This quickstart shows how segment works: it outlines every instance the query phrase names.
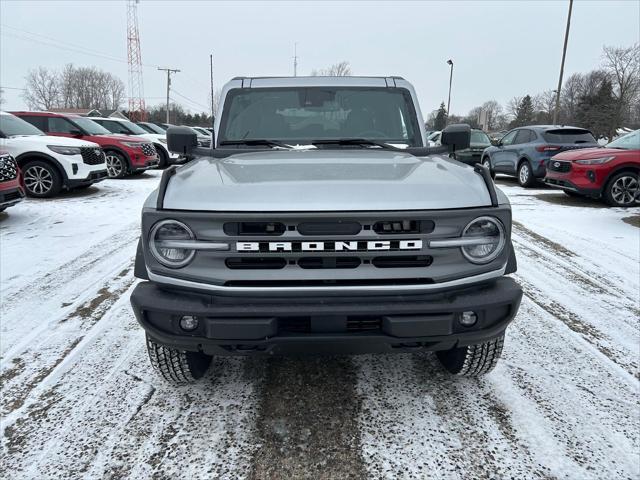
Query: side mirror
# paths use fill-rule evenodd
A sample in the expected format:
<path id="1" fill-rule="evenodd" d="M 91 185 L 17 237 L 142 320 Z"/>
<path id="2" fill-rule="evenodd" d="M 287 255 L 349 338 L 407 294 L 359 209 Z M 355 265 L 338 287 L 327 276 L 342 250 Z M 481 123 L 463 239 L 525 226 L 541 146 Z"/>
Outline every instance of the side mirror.
<path id="1" fill-rule="evenodd" d="M 469 148 L 470 146 L 471 127 L 467 124 L 454 124 L 448 126 L 442 131 L 440 141 L 441 145 L 446 146 L 453 152 Z"/>
<path id="2" fill-rule="evenodd" d="M 166 131 L 167 145 L 170 152 L 190 157 L 194 149 L 198 147 L 197 136 L 195 132 L 188 127 L 176 126 L 171 126 Z"/>

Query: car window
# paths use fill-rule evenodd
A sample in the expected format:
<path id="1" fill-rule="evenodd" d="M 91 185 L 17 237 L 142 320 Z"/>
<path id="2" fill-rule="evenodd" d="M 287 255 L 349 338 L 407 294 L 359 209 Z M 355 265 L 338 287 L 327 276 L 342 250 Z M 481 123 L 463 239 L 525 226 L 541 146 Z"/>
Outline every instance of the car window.
<path id="1" fill-rule="evenodd" d="M 46 132 L 48 127 L 47 126 L 47 117 L 45 116 L 24 115 L 20 115 L 19 119 L 20 118 L 26 121 L 38 129 Z"/>
<path id="2" fill-rule="evenodd" d="M 488 145 L 490 144 L 490 140 L 486 133 L 485 133 L 481 131 L 473 130 L 472 129 L 471 134 L 470 142 L 474 144 L 484 144 Z"/>
<path id="3" fill-rule="evenodd" d="M 506 134 L 502 139 L 501 141 L 502 145 L 512 145 L 516 136 L 519 130 L 515 130 Z"/>
<path id="4" fill-rule="evenodd" d="M 113 133 L 129 135 L 130 131 L 122 124 L 120 122 L 109 120 L 101 120 L 97 122 L 99 123 L 108 130 Z"/>
<path id="5" fill-rule="evenodd" d="M 31 124 L 13 115 L 0 113 L 0 134 L 6 137 L 17 136 L 44 135 L 43 132 Z"/>
<path id="6" fill-rule="evenodd" d="M 610 148 L 616 148 L 629 150 L 633 150 L 640 149 L 640 130 L 636 130 L 619 138 L 608 144 L 606 146 Z"/>
<path id="7" fill-rule="evenodd" d="M 78 131 L 79 129 L 66 119 L 61 117 L 49 117 L 49 127 L 47 131 L 51 133 L 58 133 L 69 134 L 73 131 Z"/>
<path id="8" fill-rule="evenodd" d="M 530 131 L 526 129 L 523 129 L 518 131 L 516 136 L 515 139 L 514 144 L 522 144 L 529 143 L 531 138 Z"/>
<path id="9" fill-rule="evenodd" d="M 590 131 L 582 129 L 572 128 L 566 128 L 562 129 L 556 129 L 547 131 L 542 134 L 545 140 L 550 143 L 574 144 L 585 143 L 597 143 Z"/>

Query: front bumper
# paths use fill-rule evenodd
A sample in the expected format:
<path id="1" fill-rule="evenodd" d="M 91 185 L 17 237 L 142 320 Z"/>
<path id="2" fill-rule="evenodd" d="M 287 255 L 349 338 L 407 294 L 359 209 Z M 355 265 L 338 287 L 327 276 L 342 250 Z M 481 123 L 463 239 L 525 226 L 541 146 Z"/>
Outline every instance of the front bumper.
<path id="1" fill-rule="evenodd" d="M 91 184 L 96 183 L 108 178 L 108 174 L 106 169 L 104 170 L 99 170 L 91 172 L 86 178 L 76 179 L 67 179 L 66 184 L 67 188 L 73 188 L 77 187 Z"/>
<path id="2" fill-rule="evenodd" d="M 575 163 L 571 163 L 570 171 L 566 172 L 560 172 L 549 169 L 544 180 L 546 184 L 552 187 L 576 192 L 582 195 L 596 198 L 601 196 L 602 192 L 602 186 L 606 182 L 607 172 L 597 166 L 583 166 Z"/>
<path id="3" fill-rule="evenodd" d="M 145 157 L 145 161 L 143 163 L 133 164 L 132 165 L 132 171 L 142 171 L 153 168 L 157 167 L 159 163 L 159 157 L 157 156 L 155 157 Z"/>
<path id="4" fill-rule="evenodd" d="M 150 336 L 159 343 L 183 350 L 220 355 L 238 355 L 269 353 L 354 353 L 441 350 L 483 342 L 501 335 L 518 311 L 523 291 L 512 278 L 502 277 L 492 282 L 467 288 L 430 294 L 410 295 L 384 295 L 376 297 L 350 296 L 301 297 L 297 296 L 257 297 L 222 297 L 186 291 L 164 289 L 151 282 L 141 282 L 131 294 L 131 301 L 137 320 Z M 200 325 L 192 332 L 184 332 L 178 322 L 183 315 L 197 316 Z M 473 327 L 464 327 L 458 322 L 463 311 L 474 311 L 479 318 Z"/>
<path id="5" fill-rule="evenodd" d="M 0 209 L 3 210 L 18 203 L 24 199 L 25 194 L 21 187 L 17 186 L 16 187 L 0 190 Z"/>

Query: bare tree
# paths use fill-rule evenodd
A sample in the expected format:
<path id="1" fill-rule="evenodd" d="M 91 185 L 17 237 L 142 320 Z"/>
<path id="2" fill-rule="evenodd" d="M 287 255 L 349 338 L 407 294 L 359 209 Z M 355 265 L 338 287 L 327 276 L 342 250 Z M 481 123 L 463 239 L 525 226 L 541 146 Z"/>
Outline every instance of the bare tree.
<path id="1" fill-rule="evenodd" d="M 56 73 L 48 70 L 44 67 L 40 67 L 37 69 L 30 71 L 26 78 L 26 88 L 23 97 L 28 106 L 32 109 L 47 110 L 54 108 L 58 105 L 59 88 L 59 84 Z"/>
<path id="2" fill-rule="evenodd" d="M 506 109 L 507 114 L 511 119 L 515 119 L 518 115 L 519 110 L 523 99 L 523 97 L 516 96 L 507 102 Z"/>
<path id="3" fill-rule="evenodd" d="M 579 73 L 575 73 L 567 78 L 562 89 L 561 96 L 561 112 L 559 112 L 560 123 L 571 124 L 575 123 L 577 109 L 583 88 L 584 76 Z"/>
<path id="4" fill-rule="evenodd" d="M 222 93 L 220 88 L 219 88 L 215 90 L 214 95 L 213 104 L 214 116 L 217 114 L 219 106 L 220 106 L 221 94 Z M 211 93 L 209 93 L 208 96 L 208 103 L 211 104 Z"/>
<path id="5" fill-rule="evenodd" d="M 501 122 L 502 118 L 502 106 L 495 100 L 489 100 L 482 104 L 482 109 L 486 111 L 487 115 L 487 129 L 492 130 L 496 129 Z"/>
<path id="6" fill-rule="evenodd" d="M 640 45 L 636 44 L 629 47 L 617 47 L 605 46 L 603 49 L 604 67 L 609 76 L 613 86 L 613 94 L 616 100 L 616 112 L 610 130 L 610 139 L 614 135 L 616 128 L 620 126 L 630 112 L 631 105 L 638 102 L 640 98 Z"/>
<path id="7" fill-rule="evenodd" d="M 555 108 L 556 98 L 556 93 L 552 90 L 548 90 L 536 95 L 533 100 L 533 105 L 537 115 L 537 121 L 540 123 L 551 123 L 553 120 L 553 116 Z"/>
<path id="8" fill-rule="evenodd" d="M 348 76 L 352 75 L 350 63 L 346 61 L 343 61 L 332 65 L 326 69 L 314 70 L 311 72 L 311 76 Z"/>

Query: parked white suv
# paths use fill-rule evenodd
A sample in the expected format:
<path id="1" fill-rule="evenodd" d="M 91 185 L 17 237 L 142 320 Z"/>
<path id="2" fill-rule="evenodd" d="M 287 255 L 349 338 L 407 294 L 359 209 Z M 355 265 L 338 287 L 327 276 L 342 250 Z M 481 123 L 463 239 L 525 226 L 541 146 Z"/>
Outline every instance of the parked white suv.
<path id="1" fill-rule="evenodd" d="M 26 121 L 5 112 L 0 112 L 0 150 L 5 151 L 13 156 L 22 170 L 27 194 L 34 197 L 52 197 L 63 189 L 82 188 L 107 178 L 105 156 L 99 145 L 91 142 L 62 137 L 48 136 Z"/>
<path id="2" fill-rule="evenodd" d="M 138 125 L 125 119 L 113 118 L 90 117 L 91 120 L 99 124 L 114 134 L 125 135 L 132 135 L 141 137 L 153 142 L 154 145 L 160 157 L 158 167 L 164 168 L 171 164 L 180 163 L 182 159 L 179 155 L 170 152 L 167 148 L 166 134 L 160 134 L 150 133 Z"/>

